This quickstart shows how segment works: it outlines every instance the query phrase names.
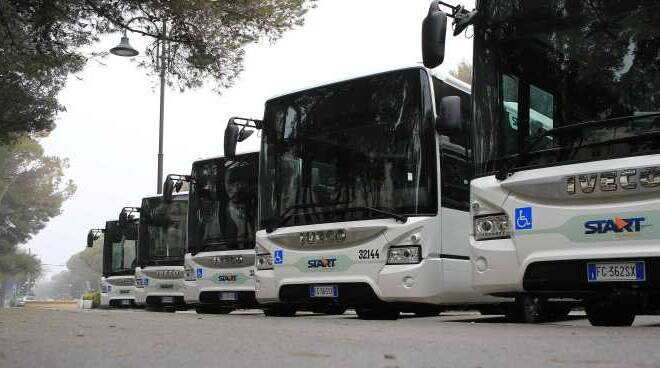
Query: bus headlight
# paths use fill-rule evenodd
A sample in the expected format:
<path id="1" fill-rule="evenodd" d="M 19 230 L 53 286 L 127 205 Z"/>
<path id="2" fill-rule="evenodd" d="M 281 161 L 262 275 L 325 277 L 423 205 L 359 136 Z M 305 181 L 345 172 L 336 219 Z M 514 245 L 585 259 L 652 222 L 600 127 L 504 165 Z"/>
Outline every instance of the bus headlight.
<path id="1" fill-rule="evenodd" d="M 138 288 L 144 288 L 144 286 L 143 279 L 140 277 L 136 277 L 135 280 L 135 287 Z"/>
<path id="2" fill-rule="evenodd" d="M 395 265 L 400 264 L 416 264 L 421 262 L 421 246 L 417 245 L 413 245 L 409 246 L 393 246 L 388 249 L 387 264 Z"/>
<path id="3" fill-rule="evenodd" d="M 271 254 L 258 254 L 256 258 L 256 266 L 257 270 L 272 270 L 273 268 L 273 258 Z"/>
<path id="4" fill-rule="evenodd" d="M 474 218 L 473 229 L 474 236 L 476 241 L 483 240 L 509 238 L 511 235 L 509 223 L 509 217 L 505 214 L 494 214 L 492 215 L 487 215 L 476 217 Z"/>
<path id="5" fill-rule="evenodd" d="M 185 281 L 196 281 L 196 275 L 195 271 L 190 265 L 186 264 L 184 266 L 184 273 Z"/>

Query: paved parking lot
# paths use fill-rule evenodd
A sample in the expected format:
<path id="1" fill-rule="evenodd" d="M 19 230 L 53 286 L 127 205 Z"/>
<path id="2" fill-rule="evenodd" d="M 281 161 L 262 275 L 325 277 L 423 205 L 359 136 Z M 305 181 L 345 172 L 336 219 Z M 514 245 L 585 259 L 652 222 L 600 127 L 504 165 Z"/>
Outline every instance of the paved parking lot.
<path id="1" fill-rule="evenodd" d="M 445 313 L 439 317 L 419 318 L 405 317 L 395 321 L 361 321 L 351 312 L 341 316 L 301 314 L 293 318 L 266 318 L 258 311 L 235 312 L 229 315 L 198 315 L 192 312 L 162 313 L 139 310 L 100 310 L 80 311 L 8 309 L 0 311 L 0 367 L 179 367 L 192 368 L 213 366 L 220 367 L 485 367 L 660 367 L 660 316 L 638 317 L 634 326 L 627 328 L 592 328 L 582 314 L 574 313 L 567 321 L 534 325 L 507 324 L 501 317 L 486 317 L 470 313 Z"/>

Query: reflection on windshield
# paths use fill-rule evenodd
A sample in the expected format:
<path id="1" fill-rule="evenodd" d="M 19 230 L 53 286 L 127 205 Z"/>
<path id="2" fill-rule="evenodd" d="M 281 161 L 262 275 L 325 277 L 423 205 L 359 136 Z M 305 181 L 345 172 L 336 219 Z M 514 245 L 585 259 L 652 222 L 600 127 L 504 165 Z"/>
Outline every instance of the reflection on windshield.
<path id="1" fill-rule="evenodd" d="M 362 207 L 382 208 L 406 215 L 436 213 L 435 165 L 432 124 L 425 124 L 421 92 L 421 69 L 408 69 L 339 83 L 285 96 L 269 101 L 266 107 L 260 183 L 261 222 L 260 227 L 354 220 L 384 217 L 376 212 L 365 210 L 350 210 Z"/>
<path id="2" fill-rule="evenodd" d="M 191 187 L 190 204 L 190 240 L 189 244 L 191 252 L 254 249 L 254 237 L 256 221 L 256 204 L 258 164 L 258 153 L 237 155 L 235 161 L 222 158 L 196 162 L 193 166 L 193 175 L 194 181 Z"/>
<path id="3" fill-rule="evenodd" d="M 140 227 L 141 234 L 140 241 L 140 264 L 148 264 L 159 259 L 182 260 L 185 252 L 187 217 L 187 202 L 184 196 L 175 196 L 171 203 L 164 203 L 161 197 L 146 198 L 142 200 Z"/>
<path id="4" fill-rule="evenodd" d="M 540 1 L 483 2 L 479 12 L 490 21 L 492 42 L 485 42 L 484 28 L 476 30 L 475 53 L 475 105 L 477 110 L 475 126 L 475 159 L 478 171 L 485 174 L 497 169 L 507 158 L 517 154 L 523 145 L 549 129 L 581 122 L 660 111 L 660 1 L 565 2 L 546 0 Z M 636 154 L 643 154 L 660 150 L 660 142 L 643 134 L 660 128 L 660 121 L 657 117 L 632 121 L 621 124 L 590 128 L 581 133 L 546 138 L 537 147 L 538 152 L 530 157 L 529 165 L 553 164 L 558 162 L 593 160 Z"/>
<path id="5" fill-rule="evenodd" d="M 130 269 L 135 267 L 136 250 L 136 245 L 134 240 L 129 240 L 124 238 L 120 241 L 112 244 L 112 265 L 111 272 L 118 272 L 122 271 L 126 269 Z"/>
<path id="6" fill-rule="evenodd" d="M 131 220 L 127 223 L 121 225 L 119 221 L 107 221 L 105 231 L 103 253 L 103 272 L 105 276 L 116 274 L 128 274 L 132 273 L 136 265 L 137 236 L 138 224 L 137 220 Z"/>

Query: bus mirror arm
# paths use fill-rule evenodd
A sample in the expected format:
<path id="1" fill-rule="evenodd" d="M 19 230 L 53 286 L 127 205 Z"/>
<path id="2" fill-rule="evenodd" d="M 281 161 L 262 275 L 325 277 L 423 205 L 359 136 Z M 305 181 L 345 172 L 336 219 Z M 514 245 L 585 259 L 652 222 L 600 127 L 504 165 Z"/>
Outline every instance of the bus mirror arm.
<path id="1" fill-rule="evenodd" d="M 447 22 L 447 17 L 453 18 L 453 35 L 457 36 L 477 20 L 478 11 L 468 11 L 464 6 L 460 5 L 454 6 L 439 0 L 432 0 L 428 14 L 423 21 L 422 28 L 422 44 L 423 64 L 428 68 L 434 68 L 442 64 L 444 60 Z M 442 12 L 441 7 L 448 8 L 449 13 Z"/>
<path id="2" fill-rule="evenodd" d="M 442 98 L 440 102 L 440 111 L 438 111 L 438 116 L 436 122 L 436 129 L 439 134 L 450 136 L 462 133 L 461 101 L 459 96 L 448 96 Z"/>
<path id="3" fill-rule="evenodd" d="M 165 203 L 171 203 L 173 199 L 173 193 L 176 192 L 178 193 L 181 189 L 184 182 L 192 183 L 193 181 L 192 177 L 187 175 L 169 174 L 166 179 L 163 185 L 163 199 Z"/>
<path id="4" fill-rule="evenodd" d="M 224 141 L 224 156 L 227 158 L 234 159 L 236 152 L 236 144 L 245 140 L 253 134 L 255 129 L 262 129 L 263 123 L 261 120 L 236 117 L 231 117 L 228 122 L 225 132 Z"/>

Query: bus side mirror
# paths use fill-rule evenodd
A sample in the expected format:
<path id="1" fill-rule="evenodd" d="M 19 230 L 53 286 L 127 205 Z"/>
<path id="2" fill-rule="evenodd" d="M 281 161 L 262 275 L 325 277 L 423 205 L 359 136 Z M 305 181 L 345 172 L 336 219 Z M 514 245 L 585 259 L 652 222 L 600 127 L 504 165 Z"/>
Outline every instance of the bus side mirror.
<path id="1" fill-rule="evenodd" d="M 172 202 L 173 198 L 173 193 L 175 184 L 173 178 L 169 175 L 168 175 L 163 185 L 163 201 L 168 204 Z"/>
<path id="2" fill-rule="evenodd" d="M 128 222 L 129 218 L 129 216 L 127 212 L 123 211 L 119 213 L 119 222 L 122 226 L 126 224 Z"/>
<path id="3" fill-rule="evenodd" d="M 240 135 L 238 126 L 235 123 L 233 118 L 230 118 L 225 131 L 224 142 L 224 155 L 226 158 L 233 159 L 235 156 L 236 147 L 238 140 L 239 142 Z M 246 139 L 249 134 L 243 138 Z"/>
<path id="4" fill-rule="evenodd" d="M 93 243 L 95 239 L 94 233 L 91 229 L 88 233 L 87 238 L 87 248 L 91 248 L 93 247 Z"/>
<path id="5" fill-rule="evenodd" d="M 460 97 L 456 96 L 448 96 L 442 98 L 440 104 L 440 110 L 438 113 L 438 118 L 436 122 L 436 129 L 441 134 L 449 136 L 460 133 L 462 130 L 461 101 Z"/>
<path id="6" fill-rule="evenodd" d="M 443 63 L 445 52 L 445 45 L 447 22 L 447 14 L 439 9 L 440 4 L 440 0 L 434 0 L 431 4 L 428 14 L 423 21 L 422 28 L 422 44 L 423 64 L 428 68 L 434 68 Z"/>

